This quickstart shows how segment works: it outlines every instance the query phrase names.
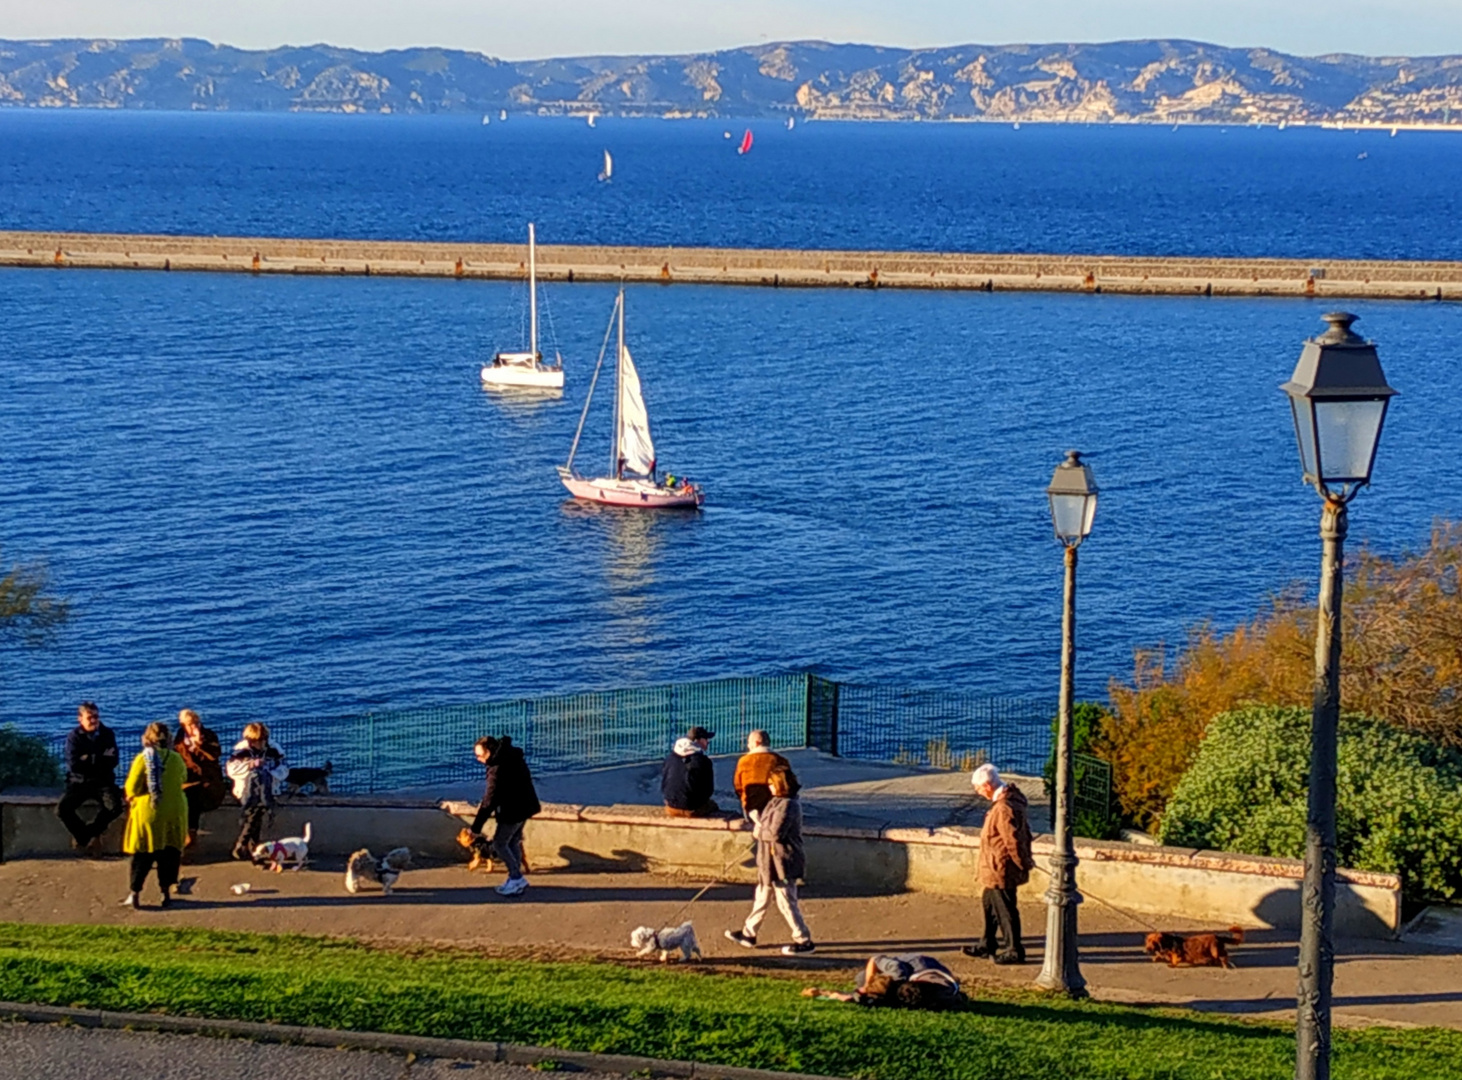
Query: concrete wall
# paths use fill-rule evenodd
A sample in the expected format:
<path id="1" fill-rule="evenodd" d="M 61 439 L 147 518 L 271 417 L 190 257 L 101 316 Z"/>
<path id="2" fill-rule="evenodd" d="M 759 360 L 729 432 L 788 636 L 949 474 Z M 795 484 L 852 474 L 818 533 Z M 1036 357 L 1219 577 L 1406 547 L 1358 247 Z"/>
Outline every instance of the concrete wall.
<path id="1" fill-rule="evenodd" d="M 1089 902 L 1147 916 L 1298 930 L 1301 865 L 1298 861 L 1132 844 L 1079 841 L 1078 884 Z M 740 819 L 667 819 L 657 808 L 641 806 L 592 807 L 551 805 L 526 828 L 525 845 L 536 868 L 639 871 L 746 882 L 754 880 L 749 829 Z M 972 829 L 836 828 L 811 825 L 805 829 L 810 889 L 873 894 L 910 890 L 974 897 L 980 893 L 975 879 L 978 833 Z M 314 855 L 340 858 L 363 846 L 378 850 L 405 844 L 428 858 L 465 859 L 453 838 L 475 809 L 471 804 L 321 798 L 281 804 L 269 836 L 297 835 L 307 820 L 312 823 Z M 1394 938 L 1401 926 L 1400 880 L 1394 875 L 1342 870 L 1337 890 L 1337 933 L 1346 937 Z M 0 796 L 0 835 L 5 859 L 69 854 L 69 838 L 54 816 L 55 797 Z M 199 856 L 227 857 L 234 838 L 238 810 L 228 807 L 205 817 Z M 1034 845 L 1038 866 L 1044 866 L 1053 849 L 1049 837 L 1040 836 Z M 1049 883 L 1043 869 L 1032 874 L 1029 894 L 1040 894 Z M 120 850 L 120 822 L 107 834 L 108 849 Z"/>
<path id="2" fill-rule="evenodd" d="M 1101 292 L 1184 295 L 1229 295 L 1462 299 L 1462 263 L 1431 261 L 1244 259 L 1034 255 L 543 245 L 538 248 L 538 272 L 542 280 L 717 283 L 741 285 Z M 0 232 L 0 265 L 274 273 L 346 274 L 514 279 L 526 278 L 525 245 L 138 235 L 47 232 Z"/>

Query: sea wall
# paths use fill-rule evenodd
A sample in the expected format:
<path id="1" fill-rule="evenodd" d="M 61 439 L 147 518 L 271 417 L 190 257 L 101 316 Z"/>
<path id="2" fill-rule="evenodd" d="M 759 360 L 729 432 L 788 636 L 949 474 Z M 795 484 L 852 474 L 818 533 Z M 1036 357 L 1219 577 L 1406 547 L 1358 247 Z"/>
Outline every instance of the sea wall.
<path id="1" fill-rule="evenodd" d="M 1089 904 L 1105 904 L 1155 919 L 1169 918 L 1298 930 L 1302 865 L 1299 861 L 1206 851 L 1080 840 L 1077 881 Z M 655 806 L 582 806 L 551 804 L 525 830 L 525 842 L 534 870 L 562 869 L 661 873 L 748 883 L 754 881 L 748 826 L 738 818 L 669 819 Z M 821 887 L 874 894 L 919 891 L 975 898 L 979 895 L 975 870 L 979 846 L 978 831 L 965 828 L 845 828 L 810 824 L 805 828 L 810 898 Z M 324 798 L 282 804 L 270 836 L 295 835 L 311 821 L 315 857 L 341 858 L 358 848 L 406 845 L 425 857 L 465 859 L 453 837 L 476 808 L 465 803 Z M 1401 930 L 1400 880 L 1394 875 L 1341 869 L 1338 873 L 1336 932 L 1345 937 L 1392 938 Z M 67 856 L 69 838 L 54 815 L 56 796 L 0 796 L 0 839 L 5 859 Z M 237 826 L 237 809 L 225 808 L 204 817 L 199 858 L 226 858 Z M 1033 847 L 1039 867 L 1045 867 L 1054 848 L 1050 836 L 1038 836 Z M 1043 868 L 1033 873 L 1027 896 L 1039 896 L 1050 883 Z M 120 851 L 120 822 L 104 838 L 108 851 Z"/>
<path id="2" fill-rule="evenodd" d="M 1462 262 L 1357 260 L 1227 259 L 1066 255 L 1039 255 L 544 245 L 538 247 L 538 275 L 544 281 L 611 281 L 789 287 L 919 288 L 982 291 L 1039 291 L 1134 294 L 1462 300 Z M 0 232 L 0 266 L 212 271 L 248 273 L 417 276 L 474 279 L 523 279 L 527 274 L 525 245 L 32 232 Z"/>

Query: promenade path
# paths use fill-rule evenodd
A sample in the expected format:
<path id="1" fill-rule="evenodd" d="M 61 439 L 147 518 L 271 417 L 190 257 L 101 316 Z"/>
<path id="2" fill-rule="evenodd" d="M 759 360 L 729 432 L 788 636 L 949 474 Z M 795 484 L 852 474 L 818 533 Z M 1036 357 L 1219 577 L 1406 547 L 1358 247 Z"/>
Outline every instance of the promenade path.
<path id="1" fill-rule="evenodd" d="M 502 877 L 467 873 L 464 863 L 409 871 L 390 898 L 375 892 L 352 896 L 342 889 L 343 860 L 323 860 L 306 872 L 271 875 L 231 861 L 184 867 L 193 893 L 166 913 L 150 906 L 135 912 L 117 906 L 126 889 L 125 859 L 21 860 L 0 865 L 0 921 L 178 926 L 266 932 L 291 932 L 455 944 L 494 954 L 552 959 L 595 958 L 635 964 L 627 936 L 635 925 L 665 926 L 692 918 L 706 954 L 705 971 L 759 970 L 793 977 L 789 993 L 806 981 L 833 987 L 850 983 L 856 967 L 874 951 L 923 951 L 939 956 L 970 984 L 1027 984 L 1039 971 L 1044 914 L 1041 898 L 1026 891 L 1022 908 L 1031 963 L 1023 968 L 1000 968 L 959 954 L 981 925 L 976 901 L 925 893 L 853 895 L 811 885 L 804 890 L 804 911 L 819 948 L 811 957 L 783 958 L 772 947 L 749 952 L 723 939 L 721 931 L 738 926 L 749 905 L 749 887 L 717 885 L 687 909 L 704 881 L 634 873 L 537 872 L 524 896 L 506 901 L 491 890 Z M 1293 1017 L 1296 951 L 1294 934 L 1260 930 L 1235 952 L 1236 970 L 1171 969 L 1151 963 L 1140 951 L 1147 924 L 1091 901 L 1080 911 L 1084 970 L 1095 998 L 1171 1005 L 1277 1019 Z M 1416 944 L 1341 940 L 1337 950 L 1335 1013 L 1338 1024 L 1383 1023 L 1462 1027 L 1462 954 Z M 764 945 L 784 944 L 786 930 L 773 913 L 763 930 Z M 253 890 L 236 898 L 229 886 L 247 880 Z M 1164 920 L 1164 928 L 1190 929 L 1179 920 Z"/>

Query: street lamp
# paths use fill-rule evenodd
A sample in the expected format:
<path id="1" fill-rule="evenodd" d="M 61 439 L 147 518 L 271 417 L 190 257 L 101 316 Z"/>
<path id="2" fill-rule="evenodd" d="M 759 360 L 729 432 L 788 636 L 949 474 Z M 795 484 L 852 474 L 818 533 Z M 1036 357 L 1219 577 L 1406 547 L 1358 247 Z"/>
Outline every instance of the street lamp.
<path id="1" fill-rule="evenodd" d="M 1050 884 L 1047 892 L 1048 914 L 1043 968 L 1035 985 L 1075 997 L 1086 997 L 1086 983 L 1079 970 L 1077 931 L 1077 906 L 1083 901 L 1075 882 L 1076 857 L 1071 832 L 1073 799 L 1072 718 L 1074 687 L 1074 637 L 1077 548 L 1091 531 L 1098 495 L 1090 467 L 1082 462 L 1080 453 L 1072 449 L 1056 469 L 1047 491 L 1055 534 L 1063 545 L 1065 569 L 1061 677 L 1056 762 L 1054 829 L 1055 850 L 1050 861 Z"/>
<path id="2" fill-rule="evenodd" d="M 1291 403 L 1304 478 L 1324 499 L 1320 532 L 1323 548 L 1318 610 L 1311 752 L 1297 993 L 1297 1080 L 1329 1080 L 1333 964 L 1333 922 L 1335 903 L 1337 734 L 1340 707 L 1339 676 L 1343 579 L 1343 545 L 1347 530 L 1347 505 L 1363 485 L 1367 487 L 1389 401 L 1397 392 L 1386 383 L 1374 344 L 1351 332 L 1355 316 L 1340 312 L 1323 315 L 1330 330 L 1306 342 L 1290 381 L 1281 385 Z"/>

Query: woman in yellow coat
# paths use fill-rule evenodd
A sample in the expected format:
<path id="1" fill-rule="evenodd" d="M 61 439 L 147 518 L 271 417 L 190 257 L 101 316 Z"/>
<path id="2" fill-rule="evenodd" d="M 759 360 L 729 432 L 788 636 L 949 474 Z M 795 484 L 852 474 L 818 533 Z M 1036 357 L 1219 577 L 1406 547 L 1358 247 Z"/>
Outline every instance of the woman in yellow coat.
<path id="1" fill-rule="evenodd" d="M 124 788 L 129 814 L 123 844 L 123 851 L 131 856 L 130 891 L 122 905 L 137 908 L 141 889 L 155 863 L 164 909 L 170 905 L 170 891 L 177 883 L 182 851 L 187 838 L 188 810 L 184 787 L 188 772 L 180 754 L 170 748 L 169 730 L 164 723 L 154 722 L 148 726 L 142 740 L 144 750 L 133 760 Z"/>

